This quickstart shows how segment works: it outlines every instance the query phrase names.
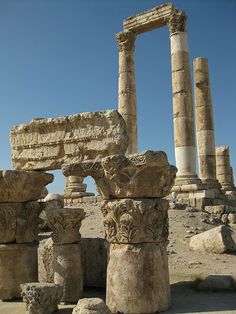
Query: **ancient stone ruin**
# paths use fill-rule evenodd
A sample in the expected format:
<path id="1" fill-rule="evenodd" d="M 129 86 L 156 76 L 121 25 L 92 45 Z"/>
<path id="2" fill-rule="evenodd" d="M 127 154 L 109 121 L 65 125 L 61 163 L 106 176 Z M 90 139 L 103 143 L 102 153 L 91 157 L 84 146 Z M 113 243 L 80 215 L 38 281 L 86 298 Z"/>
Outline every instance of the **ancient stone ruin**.
<path id="1" fill-rule="evenodd" d="M 194 90 L 199 176 L 196 172 L 196 154 L 194 113 L 186 21 L 187 15 L 168 3 L 128 18 L 124 21 L 123 30 L 116 35 L 119 51 L 119 87 L 118 110 L 83 113 L 65 117 L 42 119 L 34 119 L 28 123 L 13 127 L 10 136 L 12 151 L 13 170 L 0 171 L 0 299 L 4 301 L 22 296 L 26 306 L 26 313 L 51 313 L 57 309 L 60 302 L 78 304 L 72 313 L 101 313 L 150 314 L 167 310 L 171 304 L 167 249 L 169 232 L 168 221 L 168 209 L 172 199 L 171 192 L 175 193 L 174 205 L 191 206 L 191 210 L 201 210 L 208 213 L 217 221 L 226 224 L 236 224 L 236 194 L 228 146 L 215 147 L 214 124 L 208 64 L 207 58 L 195 58 L 194 63 Z M 159 151 L 138 152 L 134 54 L 136 36 L 167 25 L 170 33 L 173 103 L 174 136 L 176 167 L 169 164 L 166 153 Z M 220 249 L 214 247 L 215 253 L 226 253 L 226 243 L 233 251 L 236 247 L 227 225 L 213 231 L 193 237 L 191 241 L 192 250 L 206 251 L 217 242 L 212 239 L 212 234 L 217 236 Z M 95 238 L 83 239 L 80 234 L 81 225 L 89 217 L 83 206 L 86 202 L 95 203 L 102 212 L 106 239 Z M 45 186 L 53 181 L 53 176 L 45 171 L 60 169 L 65 177 L 66 186 L 63 196 L 49 195 L 45 198 Z M 82 299 L 87 286 L 106 289 L 106 304 L 100 299 Z M 89 175 L 94 178 L 99 196 L 87 192 L 83 179 Z M 40 227 L 50 232 L 43 246 L 42 262 L 38 249 Z M 38 268 L 38 262 L 44 265 L 45 277 Z"/>

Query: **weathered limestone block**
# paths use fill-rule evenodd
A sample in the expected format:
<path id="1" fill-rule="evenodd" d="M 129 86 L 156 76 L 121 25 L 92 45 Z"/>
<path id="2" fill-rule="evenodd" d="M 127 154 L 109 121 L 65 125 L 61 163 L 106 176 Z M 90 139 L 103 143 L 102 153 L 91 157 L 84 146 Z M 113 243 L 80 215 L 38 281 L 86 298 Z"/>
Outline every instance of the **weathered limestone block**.
<path id="1" fill-rule="evenodd" d="M 61 164 L 67 160 L 75 157 L 81 160 L 107 156 L 107 155 L 125 152 L 128 144 L 128 139 L 126 133 L 124 120 L 116 110 L 107 110 L 107 111 L 83 113 L 65 117 L 46 119 L 34 119 L 29 123 L 17 126 L 11 129 L 12 162 L 15 169 L 36 170 L 52 170 L 61 168 Z"/>
<path id="2" fill-rule="evenodd" d="M 212 253 L 221 254 L 227 252 L 236 251 L 236 245 L 233 240 L 231 236 L 231 228 L 223 225 L 209 230 L 197 235 L 195 235 L 191 238 L 190 243 L 190 248 L 194 250 L 203 251 Z"/>
<path id="3" fill-rule="evenodd" d="M 5 202 L 23 202 L 35 200 L 39 199 L 43 190 L 45 186 L 53 181 L 53 176 L 52 174 L 36 171 L 6 170 L 4 171 L 0 171 L 0 203 Z"/>
<path id="4" fill-rule="evenodd" d="M 54 282 L 63 286 L 63 292 L 62 301 L 68 303 L 75 303 L 82 297 L 83 289 L 83 278 L 82 259 L 81 246 L 77 243 L 72 244 L 56 245 L 53 246 L 53 256 L 54 278 Z"/>
<path id="5" fill-rule="evenodd" d="M 111 243 L 107 274 L 107 293 L 106 302 L 112 313 L 140 314 L 147 313 L 156 313 L 160 311 L 164 311 L 168 309 L 170 305 L 170 296 L 169 279 L 167 255 L 165 246 L 159 245 L 159 243 L 122 244 L 115 244 Z"/>
<path id="6" fill-rule="evenodd" d="M 72 162 L 66 163 L 62 166 L 63 173 L 67 176 L 72 175 L 91 176 L 95 179 L 99 192 L 103 199 L 120 198 L 137 198 L 148 197 L 152 198 L 159 197 L 163 197 L 169 194 L 174 182 L 175 175 L 177 170 L 174 166 L 169 165 L 166 154 L 160 151 L 146 151 L 144 152 L 125 156 L 123 155 L 112 155 L 96 161 L 92 160 L 88 161 L 71 163 Z"/>
<path id="7" fill-rule="evenodd" d="M 81 236 L 79 230 L 81 226 L 81 222 L 85 217 L 85 213 L 83 209 L 77 208 L 62 208 L 60 209 L 51 209 L 46 211 L 46 219 L 47 223 L 53 232 L 52 237 L 54 243 L 59 244 L 64 244 L 69 243 L 69 244 L 80 241 Z"/>
<path id="8" fill-rule="evenodd" d="M 33 282 L 37 281 L 38 277 L 37 251 L 37 245 L 33 244 L 8 244 L 4 245 L 0 245 L 0 299 L 5 300 L 9 300 L 13 298 L 20 298 L 21 294 L 20 284 L 28 282 Z"/>
<path id="9" fill-rule="evenodd" d="M 26 304 L 26 312 L 24 313 L 31 314 L 49 314 L 53 313 L 58 310 L 58 306 L 57 306 L 60 302 L 62 295 L 62 286 L 52 283 L 41 283 L 36 282 L 32 283 L 26 283 L 21 285 L 22 292 L 21 293 L 23 300 Z"/>
<path id="10" fill-rule="evenodd" d="M 38 235 L 40 221 L 39 216 L 44 207 L 44 203 L 40 202 L 27 202 L 23 203 L 0 203 L 0 243 L 9 243 L 13 242 L 20 243 L 30 243 L 36 240 Z"/>
<path id="11" fill-rule="evenodd" d="M 146 11 L 140 13 L 134 16 L 132 16 L 123 21 L 124 30 L 128 31 L 132 31 L 138 34 L 158 28 L 163 26 L 167 24 L 167 22 L 171 15 L 172 14 L 178 10 L 170 3 L 166 3 L 166 4 L 161 5 Z"/>
<path id="12" fill-rule="evenodd" d="M 104 223 L 106 231 L 106 238 L 111 243 L 122 243 L 126 244 L 131 243 L 141 243 L 146 242 L 150 243 L 155 242 L 167 242 L 168 234 L 168 216 L 167 212 L 168 208 L 168 201 L 163 199 L 122 199 L 120 200 L 111 200 L 102 202 L 102 210 L 104 217 Z"/>
<path id="13" fill-rule="evenodd" d="M 110 310 L 109 309 L 106 305 L 102 299 L 96 298 L 83 298 L 78 301 L 77 305 L 73 310 L 72 314 L 111 314 Z"/>
<path id="14" fill-rule="evenodd" d="M 81 245 L 82 255 L 82 264 L 84 285 L 86 287 L 106 288 L 107 254 L 107 243 L 105 239 L 101 238 L 81 238 L 81 242 L 76 245 Z M 40 250 L 41 258 L 40 262 L 42 263 L 39 268 L 40 269 L 39 276 L 39 281 L 53 282 L 54 277 L 53 258 L 53 250 L 54 246 L 53 242 L 50 237 L 43 245 Z M 78 264 L 76 267 L 80 267 Z"/>

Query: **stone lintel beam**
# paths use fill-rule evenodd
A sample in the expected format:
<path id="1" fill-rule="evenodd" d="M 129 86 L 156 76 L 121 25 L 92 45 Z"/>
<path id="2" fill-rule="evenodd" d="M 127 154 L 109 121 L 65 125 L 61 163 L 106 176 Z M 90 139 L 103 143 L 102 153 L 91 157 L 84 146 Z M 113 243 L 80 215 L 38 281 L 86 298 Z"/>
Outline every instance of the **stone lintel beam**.
<path id="1" fill-rule="evenodd" d="M 140 34 L 166 25 L 171 15 L 174 13 L 181 12 L 175 8 L 172 3 L 167 3 L 162 5 L 161 5 L 133 16 L 129 17 L 125 20 L 123 22 L 123 27 L 125 31 L 131 31 L 137 34 Z"/>
<path id="2" fill-rule="evenodd" d="M 86 176 L 92 176 L 95 180 L 101 195 L 103 199 L 126 198 L 141 198 L 143 197 L 158 198 L 168 195 L 174 183 L 175 176 L 177 169 L 173 166 L 169 165 L 166 154 L 161 151 L 145 151 L 145 152 L 128 155 L 114 155 L 106 157 L 100 160 L 93 160 L 81 162 L 70 163 L 66 163 L 61 167 L 65 176 L 75 175 Z"/>

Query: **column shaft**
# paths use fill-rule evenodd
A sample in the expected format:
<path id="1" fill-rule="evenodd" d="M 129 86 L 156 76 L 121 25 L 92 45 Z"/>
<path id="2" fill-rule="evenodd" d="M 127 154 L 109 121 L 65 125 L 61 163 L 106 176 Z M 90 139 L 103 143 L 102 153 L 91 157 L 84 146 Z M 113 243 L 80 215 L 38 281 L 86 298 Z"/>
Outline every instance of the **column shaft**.
<path id="1" fill-rule="evenodd" d="M 178 171 L 177 176 L 184 178 L 196 178 L 196 154 L 194 130 L 194 120 L 192 96 L 191 80 L 189 60 L 189 55 L 186 25 L 186 16 L 182 13 L 175 13 L 170 17 L 168 24 L 170 32 L 171 52 L 172 74 L 173 105 L 174 125 L 175 154 Z"/>
<path id="2" fill-rule="evenodd" d="M 230 159 L 229 146 L 222 146 L 220 147 L 216 147 L 216 175 L 218 180 L 222 186 L 223 190 L 227 191 L 234 190 L 234 186 L 232 170 L 230 163 Z"/>
<path id="3" fill-rule="evenodd" d="M 196 58 L 194 61 L 194 89 L 195 101 L 196 123 L 197 134 L 198 152 L 199 178 L 204 182 L 211 180 L 216 180 L 216 165 L 215 148 L 214 125 L 212 103 L 209 75 L 208 68 L 208 60 L 204 58 Z"/>
<path id="4" fill-rule="evenodd" d="M 124 119 L 126 123 L 127 133 L 129 137 L 129 144 L 127 150 L 127 154 L 137 152 L 137 124 L 136 101 L 136 85 L 135 81 L 134 58 L 134 50 L 135 36 L 132 32 L 126 31 L 125 32 L 121 32 L 116 35 L 116 40 L 118 44 L 119 50 L 119 70 L 118 93 L 118 110 Z"/>

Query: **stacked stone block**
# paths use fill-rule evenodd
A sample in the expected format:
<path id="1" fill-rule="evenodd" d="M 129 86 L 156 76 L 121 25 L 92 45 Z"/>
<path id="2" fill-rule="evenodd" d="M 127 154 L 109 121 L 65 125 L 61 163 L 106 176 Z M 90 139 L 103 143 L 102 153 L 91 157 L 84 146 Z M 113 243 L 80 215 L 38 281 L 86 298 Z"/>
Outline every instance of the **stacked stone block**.
<path id="1" fill-rule="evenodd" d="M 38 247 L 37 238 L 39 230 L 39 215 L 44 207 L 44 203 L 36 201 L 40 196 L 45 185 L 53 181 L 53 175 L 39 172 L 29 171 L 0 171 L 0 299 L 7 300 L 14 298 L 19 298 L 21 294 L 20 284 L 28 282 L 37 281 L 38 275 L 37 249 Z"/>
<path id="2" fill-rule="evenodd" d="M 166 310 L 170 305 L 170 295 L 167 253 L 166 249 L 168 241 L 168 202 L 161 198 L 169 194 L 174 182 L 176 172 L 176 168 L 168 164 L 166 154 L 162 152 L 147 151 L 139 154 L 125 155 L 112 155 L 99 160 L 94 160 L 64 164 L 62 168 L 65 175 L 75 175 L 92 176 L 96 181 L 100 194 L 103 198 L 102 207 L 106 232 L 106 237 L 109 243 L 109 258 L 107 270 L 107 297 L 106 302 L 112 313 L 134 313 L 138 314 L 153 313 Z"/>

